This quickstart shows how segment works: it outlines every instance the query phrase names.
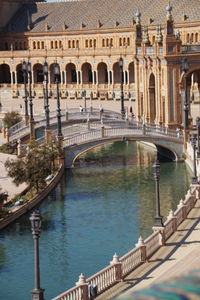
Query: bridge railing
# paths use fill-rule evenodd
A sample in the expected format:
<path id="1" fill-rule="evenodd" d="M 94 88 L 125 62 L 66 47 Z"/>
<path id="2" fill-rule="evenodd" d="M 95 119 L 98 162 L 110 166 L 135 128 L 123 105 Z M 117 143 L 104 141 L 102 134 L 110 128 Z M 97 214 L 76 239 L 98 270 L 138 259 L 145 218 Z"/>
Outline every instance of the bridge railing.
<path id="1" fill-rule="evenodd" d="M 136 247 L 120 258 L 115 254 L 112 261 L 109 266 L 87 279 L 81 274 L 77 283 L 76 282 L 77 286 L 67 291 L 51 300 L 87 300 L 91 299 L 89 294 L 89 290 L 91 286 L 96 287 L 97 296 L 107 290 L 115 284 L 120 281 L 128 274 L 134 270 L 143 263 L 155 253 L 173 233 L 177 230 L 177 226 L 186 218 L 188 213 L 194 206 L 197 199 L 199 199 L 200 187 L 195 186 L 191 186 L 186 195 L 184 201 L 180 199 L 180 201 L 175 212 L 171 211 L 164 224 L 163 228 L 158 228 L 154 227 L 154 233 L 149 236 L 145 241 L 140 237 L 136 246 Z"/>

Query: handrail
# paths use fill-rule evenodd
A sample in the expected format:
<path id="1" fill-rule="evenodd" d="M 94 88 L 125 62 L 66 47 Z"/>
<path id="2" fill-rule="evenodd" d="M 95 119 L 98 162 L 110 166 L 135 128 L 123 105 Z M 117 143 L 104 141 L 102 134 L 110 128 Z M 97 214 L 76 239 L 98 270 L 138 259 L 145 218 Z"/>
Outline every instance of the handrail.
<path id="1" fill-rule="evenodd" d="M 173 214 L 171 211 L 168 217 L 164 224 L 163 231 L 158 230 L 154 227 L 155 232 L 152 234 L 144 241 L 140 238 L 136 247 L 127 253 L 119 259 L 116 255 L 113 256 L 113 260 L 110 265 L 93 275 L 87 279 L 81 274 L 84 280 L 77 283 L 77 286 L 59 295 L 52 300 L 90 300 L 89 289 L 90 285 L 96 286 L 97 290 L 97 296 L 121 280 L 129 273 L 136 269 L 139 265 L 143 263 L 157 251 L 169 237 L 169 236 L 176 231 L 177 227 L 187 216 L 188 207 L 193 208 L 197 199 L 196 191 L 200 192 L 200 187 L 194 187 L 193 190 L 189 189 L 187 193 L 185 201 L 181 200 L 176 211 Z M 179 219 L 179 213 L 181 213 L 181 219 Z M 185 211 L 183 214 L 183 207 L 185 207 Z"/>

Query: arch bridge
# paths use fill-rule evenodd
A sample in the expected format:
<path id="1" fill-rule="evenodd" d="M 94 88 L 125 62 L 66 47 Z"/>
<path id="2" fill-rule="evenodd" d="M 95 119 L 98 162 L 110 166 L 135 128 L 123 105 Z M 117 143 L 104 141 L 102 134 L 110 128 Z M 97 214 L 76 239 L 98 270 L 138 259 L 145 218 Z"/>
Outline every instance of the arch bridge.
<path id="1" fill-rule="evenodd" d="M 112 127 L 101 125 L 100 126 L 92 129 L 92 123 L 89 130 L 81 133 L 76 133 L 72 136 L 65 136 L 63 140 L 63 144 L 65 160 L 65 167 L 69 168 L 73 167 L 75 160 L 83 153 L 88 151 L 97 146 L 117 141 L 124 141 L 129 140 L 145 142 L 154 144 L 156 146 L 158 153 L 164 156 L 173 161 L 182 159 L 183 149 L 183 137 L 178 132 L 178 137 L 175 130 L 159 127 L 153 125 L 137 124 L 121 125 L 116 127 Z"/>

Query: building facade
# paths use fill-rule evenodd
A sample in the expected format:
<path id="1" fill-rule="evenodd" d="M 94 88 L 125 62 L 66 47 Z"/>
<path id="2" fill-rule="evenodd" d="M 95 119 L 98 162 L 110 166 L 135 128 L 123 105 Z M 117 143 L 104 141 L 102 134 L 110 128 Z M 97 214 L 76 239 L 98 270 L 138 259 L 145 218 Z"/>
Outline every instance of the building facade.
<path id="1" fill-rule="evenodd" d="M 123 88 L 125 101 L 130 101 L 137 119 L 152 123 L 173 127 L 183 124 L 185 96 L 188 98 L 189 112 L 193 114 L 199 104 L 200 64 L 200 22 L 197 12 L 200 7 L 200 1 L 171 1 L 170 5 L 165 1 L 154 0 L 151 4 L 147 1 L 125 0 L 84 0 L 69 2 L 44 3 L 31 1 L 2 1 L 3 8 L 0 12 L 5 16 L 1 18 L 0 51 L 0 91 L 2 102 L 5 97 L 20 98 L 24 97 L 22 61 L 30 61 L 32 66 L 32 84 L 33 96 L 42 100 L 43 96 L 43 64 L 47 60 L 49 68 L 48 84 L 50 98 L 56 96 L 54 69 L 54 64 L 59 63 L 61 72 L 61 99 L 73 99 L 73 102 L 82 97 L 82 91 L 86 89 L 86 97 L 108 101 L 120 101 L 121 78 L 120 74 L 119 59 L 123 57 Z M 182 60 L 187 60 L 189 68 L 185 73 L 182 68 Z"/>

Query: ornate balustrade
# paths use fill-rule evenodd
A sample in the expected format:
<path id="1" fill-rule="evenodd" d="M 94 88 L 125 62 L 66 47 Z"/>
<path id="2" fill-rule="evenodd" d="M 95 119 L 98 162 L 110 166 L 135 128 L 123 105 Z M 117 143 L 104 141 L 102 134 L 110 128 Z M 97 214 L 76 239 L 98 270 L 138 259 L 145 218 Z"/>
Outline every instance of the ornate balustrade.
<path id="1" fill-rule="evenodd" d="M 140 237 L 137 244 L 135 248 L 130 251 L 119 259 L 117 255 L 115 254 L 112 261 L 109 266 L 87 279 L 81 274 L 77 283 L 77 286 L 69 290 L 54 298 L 53 300 L 89 300 L 90 298 L 89 292 L 88 292 L 91 285 L 96 287 L 97 296 L 105 291 L 124 278 L 124 277 L 135 269 L 153 255 L 162 245 L 176 230 L 178 225 L 187 217 L 187 213 L 193 208 L 198 197 L 199 196 L 200 188 L 199 186 L 191 186 L 186 195 L 185 200 L 180 200 L 176 212 L 170 211 L 169 215 L 164 225 L 163 230 L 157 229 L 154 227 L 155 232 L 148 237 L 145 241 Z"/>
<path id="2" fill-rule="evenodd" d="M 161 245 L 160 240 L 161 239 L 160 236 L 160 232 L 158 231 L 156 231 L 145 240 L 146 250 L 146 256 L 147 258 L 151 257 L 154 252 L 155 254 L 155 251 L 159 249 Z"/>

